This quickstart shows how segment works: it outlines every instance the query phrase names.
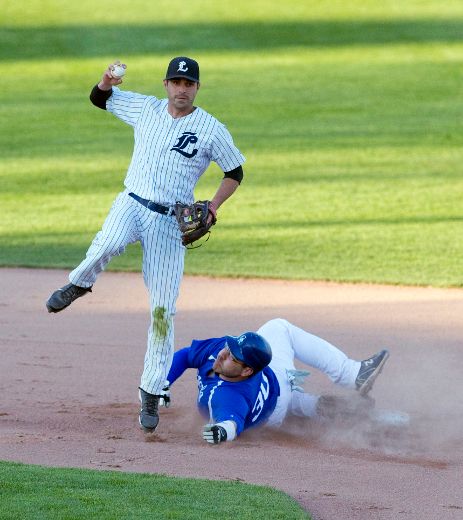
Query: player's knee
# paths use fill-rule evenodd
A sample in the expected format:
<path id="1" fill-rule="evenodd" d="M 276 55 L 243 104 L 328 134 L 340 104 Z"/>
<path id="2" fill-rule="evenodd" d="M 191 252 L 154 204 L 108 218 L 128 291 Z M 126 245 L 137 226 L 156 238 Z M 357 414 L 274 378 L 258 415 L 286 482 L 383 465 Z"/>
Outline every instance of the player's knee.
<path id="1" fill-rule="evenodd" d="M 267 321 L 268 325 L 275 328 L 287 330 L 288 328 L 289 323 L 286 319 L 280 318 L 274 318 L 268 322 Z"/>
<path id="2" fill-rule="evenodd" d="M 119 241 L 107 240 L 101 246 L 101 250 L 103 255 L 109 257 L 119 256 L 123 254 L 126 248 L 124 244 L 123 246 Z"/>
<path id="3" fill-rule="evenodd" d="M 289 323 L 287 320 L 280 318 L 276 318 L 267 322 L 261 327 L 257 331 L 257 333 L 263 335 L 266 339 L 270 341 L 269 337 L 275 339 L 278 338 L 284 338 L 288 337 L 289 331 Z"/>
<path id="4" fill-rule="evenodd" d="M 121 242 L 120 238 L 108 236 L 104 234 L 101 230 L 95 237 L 93 241 L 89 250 L 89 253 L 94 256 L 107 257 L 118 256 L 122 254 L 125 250 L 126 245 L 125 242 Z"/>

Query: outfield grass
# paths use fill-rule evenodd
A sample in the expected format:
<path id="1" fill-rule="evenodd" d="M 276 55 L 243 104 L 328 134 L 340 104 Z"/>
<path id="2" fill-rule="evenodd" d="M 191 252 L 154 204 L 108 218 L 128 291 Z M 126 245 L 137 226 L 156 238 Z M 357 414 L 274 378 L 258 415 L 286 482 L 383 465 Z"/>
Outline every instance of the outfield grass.
<path id="1" fill-rule="evenodd" d="M 246 485 L 239 482 L 229 482 L 171 478 L 162 475 L 122 473 L 74 469 L 53 469 L 37 466 L 0 462 L 1 501 L 0 518 L 4 520 L 80 519 L 115 520 L 138 519 L 142 518 L 203 520 L 217 518 L 224 519 L 262 519 L 301 520 L 310 518 L 295 501 L 283 493 L 267 487 Z"/>
<path id="2" fill-rule="evenodd" d="M 122 0 L 93 3 L 87 0 L 72 5 L 56 0 L 30 0 L 26 15 L 20 3 L 9 2 L 4 10 L 0 39 L 2 74 L 0 193 L 0 266 L 73 267 L 81 260 L 95 232 L 99 229 L 116 193 L 121 190 L 132 147 L 131 129 L 90 105 L 87 95 L 108 62 L 118 57 L 128 63 L 125 88 L 164 96 L 160 81 L 171 55 L 187 53 L 201 61 L 203 85 L 196 102 L 226 123 L 247 159 L 244 182 L 237 193 L 220 211 L 219 222 L 208 245 L 187 255 L 186 273 L 446 286 L 461 286 L 463 165 L 463 102 L 462 98 L 463 6 L 460 2 L 417 1 L 289 2 L 237 0 L 233 3 L 160 1 L 152 4 L 136 0 L 130 10 Z M 201 181 L 196 193 L 198 197 L 211 197 L 222 175 L 213 165 Z M 136 245 L 110 265 L 114 269 L 140 270 L 140 250 Z"/>
<path id="3" fill-rule="evenodd" d="M 73 267 L 80 261 L 121 186 L 132 149 L 131 129 L 90 105 L 87 95 L 108 63 L 118 57 L 129 64 L 125 88 L 164 96 L 160 81 L 171 56 L 185 54 L 198 58 L 202 69 L 202 86 L 196 102 L 226 123 L 247 159 L 244 182 L 235 196 L 220 210 L 219 222 L 208 245 L 187 254 L 186 272 L 196 274 L 267 277 L 461 287 L 463 165 L 463 5 L 460 0 L 322 0 L 316 1 L 236 0 L 232 3 L 208 0 L 98 1 L 31 0 L 2 4 L 0 51 L 2 78 L 0 113 L 0 266 Z M 249 488 L 236 483 L 204 483 L 155 476 L 38 468 L 0 463 L 1 518 L 132 518 L 164 510 L 164 518 L 185 518 L 185 509 L 205 519 L 204 507 L 218 503 L 210 518 L 260 518 L 305 518 L 293 502 L 264 488 Z M 111 264 L 111 269 L 140 270 L 140 249 L 135 246 Z M 212 166 L 198 186 L 197 198 L 211 197 L 222 175 Z"/>

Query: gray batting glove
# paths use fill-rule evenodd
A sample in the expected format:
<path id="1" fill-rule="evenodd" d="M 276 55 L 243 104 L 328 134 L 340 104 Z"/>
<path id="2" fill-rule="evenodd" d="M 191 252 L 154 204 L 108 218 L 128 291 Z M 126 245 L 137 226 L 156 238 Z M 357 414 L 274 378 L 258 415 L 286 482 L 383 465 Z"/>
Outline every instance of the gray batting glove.
<path id="1" fill-rule="evenodd" d="M 227 440 L 227 435 L 226 431 L 223 427 L 216 424 L 206 424 L 203 428 L 203 434 L 202 432 L 203 439 L 212 444 L 219 444 L 219 443 Z"/>

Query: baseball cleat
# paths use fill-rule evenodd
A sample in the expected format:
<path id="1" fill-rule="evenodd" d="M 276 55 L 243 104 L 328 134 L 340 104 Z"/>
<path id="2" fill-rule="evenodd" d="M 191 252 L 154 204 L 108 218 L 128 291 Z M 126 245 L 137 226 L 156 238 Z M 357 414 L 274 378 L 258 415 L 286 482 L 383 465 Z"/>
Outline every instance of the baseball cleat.
<path id="1" fill-rule="evenodd" d="M 80 287 L 71 283 L 55 291 L 51 296 L 46 303 L 47 308 L 49 313 L 55 313 L 59 312 L 69 306 L 73 301 L 91 291 L 91 287 L 87 288 Z"/>
<path id="2" fill-rule="evenodd" d="M 139 389 L 139 396 L 141 404 L 141 408 L 139 416 L 139 423 L 142 430 L 146 433 L 150 433 L 154 432 L 157 426 L 159 421 L 158 408 L 159 400 L 159 396 L 147 393 L 147 392 L 140 388 Z"/>
<path id="3" fill-rule="evenodd" d="M 367 359 L 361 362 L 361 366 L 355 382 L 356 387 L 361 396 L 366 396 L 371 389 L 376 378 L 380 374 L 385 363 L 389 357 L 389 352 L 385 349 Z"/>

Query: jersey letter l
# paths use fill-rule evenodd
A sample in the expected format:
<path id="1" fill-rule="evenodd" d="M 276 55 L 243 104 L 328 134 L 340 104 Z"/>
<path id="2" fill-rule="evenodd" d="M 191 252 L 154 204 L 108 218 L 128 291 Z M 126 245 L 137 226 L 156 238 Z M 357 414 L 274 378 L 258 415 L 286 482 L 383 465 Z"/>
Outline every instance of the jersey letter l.
<path id="1" fill-rule="evenodd" d="M 195 144 L 198 140 L 195 133 L 189 132 L 185 132 L 178 138 L 178 142 L 172 147 L 170 151 L 174 151 L 178 152 L 185 157 L 190 158 L 194 157 L 198 151 L 197 147 L 193 149 L 189 154 L 185 149 L 189 144 Z"/>

